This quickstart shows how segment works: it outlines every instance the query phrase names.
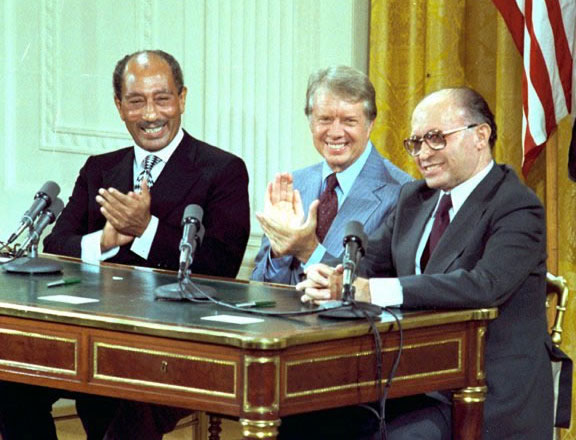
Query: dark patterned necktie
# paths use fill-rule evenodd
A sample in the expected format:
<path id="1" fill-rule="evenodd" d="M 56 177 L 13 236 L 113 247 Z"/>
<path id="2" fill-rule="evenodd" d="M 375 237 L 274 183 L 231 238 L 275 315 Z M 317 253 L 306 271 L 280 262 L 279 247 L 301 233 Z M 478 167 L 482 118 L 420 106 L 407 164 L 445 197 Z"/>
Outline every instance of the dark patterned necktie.
<path id="1" fill-rule="evenodd" d="M 432 228 L 429 239 L 426 245 L 421 258 L 421 271 L 423 272 L 430 257 L 433 251 L 450 222 L 449 211 L 452 207 L 452 203 L 450 194 L 445 194 L 440 201 L 438 208 L 436 212 Z"/>
<path id="2" fill-rule="evenodd" d="M 316 234 L 319 242 L 322 243 L 338 211 L 338 198 L 335 189 L 338 185 L 338 183 L 335 172 L 327 177 L 325 189 L 319 198 L 319 202 L 317 214 L 317 223 Z"/>
<path id="3" fill-rule="evenodd" d="M 148 186 L 148 189 L 151 189 L 154 184 L 154 181 L 151 172 L 152 168 L 160 162 L 162 162 L 160 158 L 152 154 L 145 157 L 143 165 L 143 169 L 137 177 L 136 182 L 134 189 L 135 192 L 141 192 L 141 183 L 144 178 L 146 178 Z"/>

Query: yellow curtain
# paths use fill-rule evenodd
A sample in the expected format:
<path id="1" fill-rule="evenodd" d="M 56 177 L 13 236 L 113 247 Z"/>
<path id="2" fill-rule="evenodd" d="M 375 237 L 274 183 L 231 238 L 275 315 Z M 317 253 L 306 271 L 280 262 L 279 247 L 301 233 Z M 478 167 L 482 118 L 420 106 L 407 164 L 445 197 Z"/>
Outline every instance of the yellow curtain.
<path id="1" fill-rule="evenodd" d="M 512 40 L 506 25 L 491 0 L 372 0 L 370 34 L 370 77 L 377 91 L 378 116 L 371 139 L 378 149 L 395 163 L 418 178 L 418 170 L 402 147 L 402 140 L 410 135 L 410 119 L 413 108 L 426 94 L 444 87 L 469 86 L 480 92 L 487 100 L 495 114 L 498 127 L 498 140 L 494 153 L 497 162 L 510 164 L 520 175 L 522 159 L 521 135 L 522 117 L 521 95 L 522 59 Z M 567 176 L 567 154 L 571 131 L 571 121 L 568 116 L 560 125 L 525 181 L 540 197 L 547 209 L 548 233 L 549 270 L 566 278 L 573 293 L 567 316 L 563 347 L 576 360 L 576 320 L 572 312 L 576 298 L 576 185 Z M 564 435 L 564 439 L 576 438 L 576 423 L 572 423 L 573 429 Z M 576 422 L 576 405 L 574 405 L 573 418 Z"/>

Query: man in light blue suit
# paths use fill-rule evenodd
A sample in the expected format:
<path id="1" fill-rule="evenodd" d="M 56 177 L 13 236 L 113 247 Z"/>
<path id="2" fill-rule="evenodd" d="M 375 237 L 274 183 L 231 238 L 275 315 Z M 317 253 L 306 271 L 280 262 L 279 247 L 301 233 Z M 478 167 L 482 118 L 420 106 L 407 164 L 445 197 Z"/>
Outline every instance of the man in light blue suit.
<path id="1" fill-rule="evenodd" d="M 361 221 L 367 234 L 372 233 L 395 206 L 401 185 L 412 178 L 379 154 L 369 139 L 377 113 L 374 88 L 369 79 L 364 73 L 347 66 L 337 66 L 320 70 L 311 76 L 308 83 L 305 112 L 308 118 L 315 148 L 323 157 L 324 161 L 292 173 L 279 173 L 267 187 L 264 211 L 256 214 L 265 234 L 255 261 L 255 266 L 251 278 L 255 280 L 296 285 L 306 267 L 328 256 L 339 258 L 343 252 L 343 237 L 346 224 L 352 220 Z M 330 190 L 337 196 L 337 209 L 336 216 L 327 221 L 321 217 L 325 211 L 320 202 Z M 334 191 L 326 182 L 336 177 Z"/>

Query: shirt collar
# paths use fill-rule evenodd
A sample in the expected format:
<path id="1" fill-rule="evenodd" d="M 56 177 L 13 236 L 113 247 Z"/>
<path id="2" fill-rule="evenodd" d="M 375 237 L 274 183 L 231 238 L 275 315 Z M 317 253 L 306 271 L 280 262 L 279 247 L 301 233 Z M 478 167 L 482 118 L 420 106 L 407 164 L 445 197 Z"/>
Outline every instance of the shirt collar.
<path id="1" fill-rule="evenodd" d="M 150 152 L 135 144 L 134 146 L 135 158 L 136 166 L 141 167 L 144 160 L 149 154 L 153 154 L 160 158 L 164 163 L 168 162 L 171 156 L 184 137 L 184 133 L 182 128 L 180 128 L 176 135 L 169 144 L 160 150 L 154 152 Z"/>
<path id="2" fill-rule="evenodd" d="M 454 216 L 456 214 L 469 196 L 490 171 L 494 165 L 493 159 L 484 169 L 469 179 L 455 187 L 449 192 L 451 196 Z M 438 200 L 447 192 L 442 191 Z"/>
<path id="3" fill-rule="evenodd" d="M 372 151 L 373 145 L 369 140 L 362 154 L 348 167 L 342 171 L 336 174 L 339 186 L 344 196 L 347 196 L 354 183 L 367 161 Z M 322 167 L 322 183 L 333 171 L 325 160 Z"/>

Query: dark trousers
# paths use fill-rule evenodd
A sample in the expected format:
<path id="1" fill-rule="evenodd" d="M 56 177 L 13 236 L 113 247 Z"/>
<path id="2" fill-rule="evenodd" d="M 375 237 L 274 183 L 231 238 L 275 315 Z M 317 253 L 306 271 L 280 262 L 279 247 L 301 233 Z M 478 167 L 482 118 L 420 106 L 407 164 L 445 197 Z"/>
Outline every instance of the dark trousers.
<path id="1" fill-rule="evenodd" d="M 104 440 L 161 440 L 164 434 L 173 430 L 180 419 L 190 414 L 192 410 L 143 403 L 131 401 L 121 401 L 111 422 L 106 432 Z"/>
<path id="2" fill-rule="evenodd" d="M 52 405 L 60 398 L 76 399 L 76 409 L 87 435 L 87 440 L 161 440 L 164 433 L 172 431 L 179 420 L 189 414 L 190 410 L 162 406 L 78 393 L 74 393 L 43 387 L 0 381 L 0 432 L 3 440 L 58 440 L 52 414 Z"/>
<path id="3" fill-rule="evenodd" d="M 87 440 L 102 440 L 109 424 L 116 411 L 117 405 L 117 399 L 74 393 L 48 388 L 0 381 L 0 431 L 3 440 L 56 440 L 57 436 L 54 422 L 52 416 L 52 405 L 60 398 L 67 398 L 76 399 L 76 406 L 77 412 L 87 433 Z"/>
<path id="4" fill-rule="evenodd" d="M 352 406 L 286 417 L 282 419 L 282 423 L 279 430 L 278 440 L 331 440 L 335 439 L 362 440 L 451 440 L 451 406 L 432 398 L 422 395 L 388 400 L 386 404 L 386 436 L 379 434 L 379 422 L 376 415 L 364 406 Z M 376 403 L 369 406 L 376 409 Z"/>

